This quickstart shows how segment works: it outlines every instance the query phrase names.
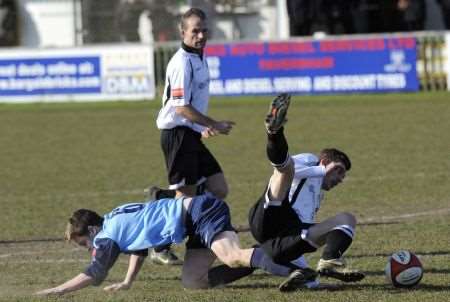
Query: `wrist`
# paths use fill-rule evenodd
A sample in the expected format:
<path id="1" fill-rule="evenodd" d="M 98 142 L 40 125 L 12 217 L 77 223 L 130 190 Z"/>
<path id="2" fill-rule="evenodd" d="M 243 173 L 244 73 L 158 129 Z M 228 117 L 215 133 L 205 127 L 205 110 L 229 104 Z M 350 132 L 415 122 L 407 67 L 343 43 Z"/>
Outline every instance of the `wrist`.
<path id="1" fill-rule="evenodd" d="M 217 122 L 213 120 L 211 121 L 208 123 L 207 123 L 206 127 L 208 128 L 215 129 L 217 126 Z"/>
<path id="2" fill-rule="evenodd" d="M 57 287 L 53 289 L 52 292 L 54 294 L 61 295 L 65 293 L 65 290 L 66 289 Z"/>

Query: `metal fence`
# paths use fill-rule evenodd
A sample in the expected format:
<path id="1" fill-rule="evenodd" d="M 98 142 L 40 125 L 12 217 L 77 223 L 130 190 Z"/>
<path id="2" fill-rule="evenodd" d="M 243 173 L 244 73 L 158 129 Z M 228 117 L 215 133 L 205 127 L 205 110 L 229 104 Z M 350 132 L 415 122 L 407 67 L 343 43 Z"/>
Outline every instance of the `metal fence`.
<path id="1" fill-rule="evenodd" d="M 409 34 L 400 34 L 402 36 L 412 37 L 417 37 L 417 70 L 420 86 L 420 90 L 425 91 L 447 90 L 447 74 L 445 68 L 446 61 L 445 44 L 445 32 L 439 31 L 435 32 L 421 32 Z M 160 42 L 155 44 L 154 58 L 155 68 L 155 78 L 157 87 L 163 86 L 165 77 L 165 69 L 168 62 L 179 46 L 181 42 Z M 399 34 L 385 34 L 381 37 L 385 37 L 393 35 L 398 36 Z M 380 37 L 380 35 L 368 35 L 365 37 Z M 337 35 L 331 38 L 339 38 Z M 353 36 L 346 36 L 347 39 Z"/>
<path id="2" fill-rule="evenodd" d="M 447 75 L 445 67 L 447 58 L 446 57 L 446 53 L 445 36 L 444 32 L 426 32 L 417 34 L 417 71 L 420 83 L 420 89 L 424 91 L 447 90 Z"/>

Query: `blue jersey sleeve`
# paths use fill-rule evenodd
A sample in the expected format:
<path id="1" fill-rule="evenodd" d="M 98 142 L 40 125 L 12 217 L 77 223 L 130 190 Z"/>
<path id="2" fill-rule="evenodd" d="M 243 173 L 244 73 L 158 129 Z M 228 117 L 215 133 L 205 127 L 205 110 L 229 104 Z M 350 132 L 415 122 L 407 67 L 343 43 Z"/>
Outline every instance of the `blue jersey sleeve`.
<path id="1" fill-rule="evenodd" d="M 97 286 L 101 284 L 106 277 L 110 268 L 113 266 L 118 257 L 120 253 L 120 249 L 116 242 L 107 238 L 103 238 L 96 240 L 97 249 L 96 247 L 93 251 L 93 257 L 91 262 L 84 272 L 87 275 L 94 279 L 93 285 Z"/>

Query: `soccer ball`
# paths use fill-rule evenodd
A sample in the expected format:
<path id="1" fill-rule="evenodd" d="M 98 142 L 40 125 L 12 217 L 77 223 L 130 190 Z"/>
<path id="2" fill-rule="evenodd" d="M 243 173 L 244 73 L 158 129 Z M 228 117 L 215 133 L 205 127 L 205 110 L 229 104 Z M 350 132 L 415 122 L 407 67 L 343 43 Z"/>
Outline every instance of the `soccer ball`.
<path id="1" fill-rule="evenodd" d="M 401 250 L 391 255 L 388 260 L 385 270 L 386 277 L 389 283 L 391 283 L 394 287 L 405 288 L 413 287 L 419 283 L 423 276 L 423 268 L 421 263 L 417 256 L 411 252 L 405 250 Z"/>

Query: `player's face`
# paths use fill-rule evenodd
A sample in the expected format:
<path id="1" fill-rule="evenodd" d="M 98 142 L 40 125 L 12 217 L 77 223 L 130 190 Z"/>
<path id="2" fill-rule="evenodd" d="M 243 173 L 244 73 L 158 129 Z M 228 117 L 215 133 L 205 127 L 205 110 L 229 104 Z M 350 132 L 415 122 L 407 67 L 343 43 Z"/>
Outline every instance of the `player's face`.
<path id="1" fill-rule="evenodd" d="M 336 165 L 331 170 L 327 172 L 324 178 L 323 177 L 322 189 L 327 191 L 331 189 L 337 185 L 342 182 L 345 177 L 346 173 L 346 169 L 342 163 L 335 163 Z"/>
<path id="2" fill-rule="evenodd" d="M 75 236 L 72 238 L 72 242 L 73 241 L 80 246 L 87 248 L 89 251 L 92 250 L 93 246 L 92 244 L 92 240 L 89 235 L 88 237 L 87 235 L 85 236 Z"/>
<path id="3" fill-rule="evenodd" d="M 202 20 L 198 17 L 194 15 L 185 20 L 185 24 L 181 34 L 182 34 L 183 42 L 188 46 L 197 49 L 203 49 L 206 45 L 207 40 L 208 36 L 208 30 L 206 22 Z"/>

